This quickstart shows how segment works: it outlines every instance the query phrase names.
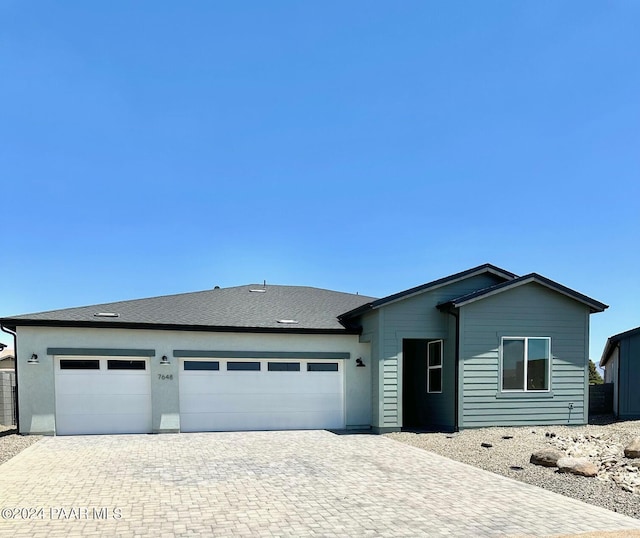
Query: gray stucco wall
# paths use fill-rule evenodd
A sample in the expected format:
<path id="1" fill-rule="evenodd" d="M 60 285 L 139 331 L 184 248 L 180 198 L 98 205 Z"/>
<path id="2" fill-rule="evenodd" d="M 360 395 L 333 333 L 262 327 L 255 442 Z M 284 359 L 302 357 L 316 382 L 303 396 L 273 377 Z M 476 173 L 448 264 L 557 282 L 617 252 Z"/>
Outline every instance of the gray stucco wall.
<path id="1" fill-rule="evenodd" d="M 463 389 L 460 395 L 459 424 L 461 428 L 501 425 L 556 424 L 585 424 L 588 419 L 588 358 L 589 312 L 586 306 L 537 284 L 531 283 L 470 304 L 460 309 L 461 357 L 460 376 Z M 502 336 L 551 337 L 551 392 L 499 393 L 500 362 L 499 351 Z"/>
<path id="2" fill-rule="evenodd" d="M 304 352 L 328 352 L 349 353 L 350 359 L 345 361 L 345 421 L 348 428 L 370 427 L 371 423 L 371 368 L 356 368 L 356 359 L 362 357 L 365 364 L 370 365 L 370 344 L 360 343 L 357 335 L 301 335 L 285 334 L 221 333 L 112 329 L 25 327 L 17 327 L 20 432 L 35 434 L 55 434 L 54 357 L 47 354 L 47 348 L 148 349 L 156 351 L 150 360 L 152 403 L 152 430 L 159 433 L 180 431 L 180 423 L 178 370 L 179 360 L 173 358 L 173 350 L 277 351 Z M 173 374 L 173 380 L 159 381 L 157 373 Z M 171 365 L 161 367 L 159 363 L 163 354 L 170 358 Z M 28 364 L 27 360 L 35 352 L 39 357 L 39 364 Z"/>
<path id="3" fill-rule="evenodd" d="M 442 312 L 436 308 L 437 304 L 468 293 L 502 282 L 503 280 L 491 274 L 483 274 L 436 288 L 383 306 L 378 311 L 378 323 L 380 334 L 379 347 L 375 348 L 373 356 L 378 368 L 377 372 L 379 403 L 377 417 L 374 413 L 375 425 L 380 431 L 397 430 L 403 426 L 402 407 L 402 339 L 443 339 L 443 394 L 429 395 L 429 402 L 434 418 L 434 425 L 453 428 L 455 401 L 454 368 L 455 340 L 455 326 L 452 322 L 452 316 Z"/>
<path id="4" fill-rule="evenodd" d="M 618 378 L 619 380 L 618 395 L 618 417 L 624 419 L 636 419 L 640 418 L 640 381 L 640 334 L 636 334 L 622 339 L 619 344 L 619 366 L 620 370 Z"/>

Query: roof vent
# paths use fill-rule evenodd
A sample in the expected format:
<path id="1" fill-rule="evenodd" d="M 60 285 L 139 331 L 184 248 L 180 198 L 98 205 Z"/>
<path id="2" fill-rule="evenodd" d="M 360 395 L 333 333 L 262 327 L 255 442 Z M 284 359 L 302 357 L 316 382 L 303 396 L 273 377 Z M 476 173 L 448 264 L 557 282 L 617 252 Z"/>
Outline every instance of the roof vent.
<path id="1" fill-rule="evenodd" d="M 120 316 L 120 314 L 119 313 L 107 312 L 100 312 L 94 314 L 94 317 L 101 317 L 116 318 Z"/>
<path id="2" fill-rule="evenodd" d="M 216 285 L 214 288 L 214 290 L 220 289 L 220 286 Z"/>
<path id="3" fill-rule="evenodd" d="M 255 289 L 249 289 L 249 292 L 261 293 L 265 293 L 266 291 L 266 289 L 262 288 L 259 288 Z"/>
<path id="4" fill-rule="evenodd" d="M 277 320 L 277 323 L 284 324 L 296 324 L 300 323 L 296 320 L 288 319 L 280 319 L 282 320 Z"/>

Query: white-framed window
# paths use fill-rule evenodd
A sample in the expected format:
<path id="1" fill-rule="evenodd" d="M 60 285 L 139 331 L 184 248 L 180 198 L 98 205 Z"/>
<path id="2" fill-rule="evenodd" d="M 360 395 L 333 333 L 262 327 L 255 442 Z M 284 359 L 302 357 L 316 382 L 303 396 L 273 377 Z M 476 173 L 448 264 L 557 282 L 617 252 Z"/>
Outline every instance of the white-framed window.
<path id="1" fill-rule="evenodd" d="M 427 393 L 442 393 L 442 370 L 443 348 L 443 340 L 436 340 L 427 342 Z"/>
<path id="2" fill-rule="evenodd" d="M 547 337 L 502 337 L 501 346 L 501 385 L 502 391 L 519 391 L 523 392 L 534 391 L 550 391 L 551 351 L 551 339 Z"/>

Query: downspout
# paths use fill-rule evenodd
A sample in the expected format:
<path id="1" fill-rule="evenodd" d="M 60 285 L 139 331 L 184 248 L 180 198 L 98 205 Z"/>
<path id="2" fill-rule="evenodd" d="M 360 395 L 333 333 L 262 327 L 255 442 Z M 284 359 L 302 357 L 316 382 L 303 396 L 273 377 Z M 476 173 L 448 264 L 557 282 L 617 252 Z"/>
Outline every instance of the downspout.
<path id="1" fill-rule="evenodd" d="M 460 337 L 460 332 L 459 313 L 454 311 L 448 310 L 447 312 L 455 318 L 456 329 L 455 332 L 455 355 L 454 359 L 455 361 L 454 370 L 455 370 L 454 379 L 454 431 L 459 432 L 459 424 L 458 420 L 459 414 L 459 363 L 460 347 L 459 343 Z"/>
<path id="2" fill-rule="evenodd" d="M 615 418 L 618 419 L 620 415 L 620 396 L 621 392 L 620 381 L 620 376 L 622 359 L 621 355 L 620 342 L 618 342 L 616 347 L 618 352 L 617 369 L 617 378 L 616 383 L 617 391 L 617 403 L 616 407 L 618 412 L 615 414 Z"/>
<path id="3" fill-rule="evenodd" d="M 16 416 L 16 428 L 18 432 L 20 432 L 20 428 L 19 407 L 18 403 L 19 399 L 18 394 L 18 353 L 17 338 L 17 334 L 6 327 L 0 323 L 0 330 L 12 336 L 14 343 L 14 369 L 16 388 L 15 414 Z"/>

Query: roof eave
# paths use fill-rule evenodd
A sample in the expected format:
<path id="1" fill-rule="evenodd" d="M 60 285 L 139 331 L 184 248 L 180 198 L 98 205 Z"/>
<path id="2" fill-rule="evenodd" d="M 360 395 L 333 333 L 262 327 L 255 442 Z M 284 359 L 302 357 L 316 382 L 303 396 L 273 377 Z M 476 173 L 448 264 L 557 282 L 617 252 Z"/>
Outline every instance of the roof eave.
<path id="1" fill-rule="evenodd" d="M 604 367 L 609 360 L 614 350 L 622 339 L 636 334 L 640 334 L 640 327 L 632 329 L 619 333 L 608 338 L 600 360 L 599 366 Z"/>
<path id="2" fill-rule="evenodd" d="M 532 283 L 537 283 L 584 304 L 589 307 L 591 313 L 600 313 L 609 307 L 607 305 L 542 276 L 535 273 L 531 273 L 505 283 L 470 294 L 454 299 L 442 304 L 449 304 L 454 307 L 458 308 L 520 286 Z"/>
<path id="3" fill-rule="evenodd" d="M 265 333 L 288 334 L 314 334 L 357 335 L 361 334 L 361 328 L 316 328 L 294 327 L 256 327 L 234 326 L 187 325 L 155 323 L 125 322 L 89 321 L 47 320 L 19 320 L 7 318 L 0 320 L 1 325 L 13 331 L 19 326 L 46 327 L 81 328 L 137 329 L 158 330 L 167 330 L 205 332 Z"/>
<path id="4" fill-rule="evenodd" d="M 490 273 L 505 279 L 508 281 L 518 277 L 514 274 L 491 264 L 484 264 L 479 266 L 439 279 L 375 300 L 343 314 L 338 317 L 340 320 L 354 317 L 363 314 L 368 311 L 379 308 L 388 304 L 401 300 L 462 280 L 486 273 Z"/>
<path id="5" fill-rule="evenodd" d="M 599 363 L 599 367 L 603 368 L 607 364 L 618 342 L 614 337 L 608 338 Z"/>

